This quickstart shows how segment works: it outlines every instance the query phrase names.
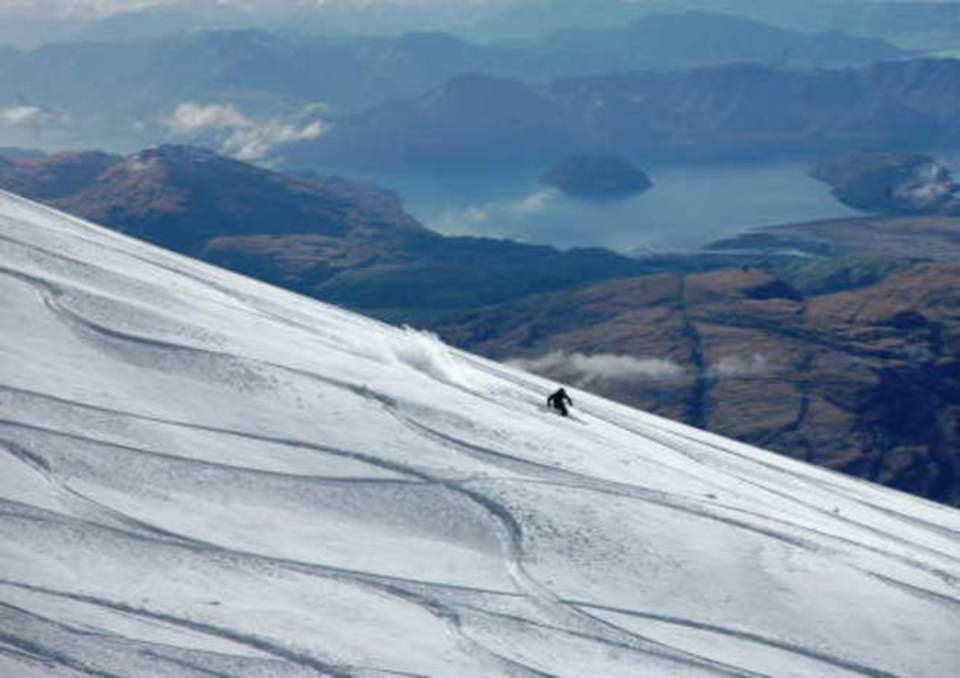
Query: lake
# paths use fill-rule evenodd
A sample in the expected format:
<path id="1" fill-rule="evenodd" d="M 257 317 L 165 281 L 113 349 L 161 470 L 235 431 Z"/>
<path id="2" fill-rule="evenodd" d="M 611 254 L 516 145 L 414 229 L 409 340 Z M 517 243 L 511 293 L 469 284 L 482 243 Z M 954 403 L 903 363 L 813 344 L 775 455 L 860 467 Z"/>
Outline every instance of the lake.
<path id="1" fill-rule="evenodd" d="M 807 176 L 812 160 L 775 162 L 686 166 L 647 166 L 638 162 L 655 184 L 648 192 L 620 200 L 590 202 L 569 198 L 537 181 L 544 168 L 522 167 L 451 171 L 444 173 L 344 173 L 351 178 L 368 179 L 401 195 L 407 211 L 431 229 L 450 235 L 478 235 L 507 238 L 560 247 L 601 246 L 625 252 L 666 252 L 695 250 L 708 243 L 758 226 L 859 215 L 832 198 L 826 185 Z M 960 173 L 960 154 L 933 153 L 956 173 Z"/>

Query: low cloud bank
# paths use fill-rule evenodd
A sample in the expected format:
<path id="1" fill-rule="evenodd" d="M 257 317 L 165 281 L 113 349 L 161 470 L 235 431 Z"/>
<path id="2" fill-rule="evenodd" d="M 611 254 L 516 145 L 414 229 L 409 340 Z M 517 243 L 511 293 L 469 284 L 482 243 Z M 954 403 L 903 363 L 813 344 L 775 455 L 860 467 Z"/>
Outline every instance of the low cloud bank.
<path id="1" fill-rule="evenodd" d="M 584 387 L 597 380 L 616 381 L 670 381 L 693 375 L 692 371 L 673 361 L 657 358 L 638 358 L 626 355 L 609 353 L 589 355 L 576 352 L 572 353 L 556 350 L 534 359 L 517 358 L 506 361 L 508 365 L 553 378 L 559 378 L 572 382 L 575 386 Z M 704 371 L 703 375 L 712 378 L 727 378 L 753 376 L 766 372 L 769 368 L 767 359 L 761 353 L 750 356 L 725 356 Z"/>
<path id="2" fill-rule="evenodd" d="M 517 221 L 524 222 L 532 217 L 548 214 L 556 208 L 560 195 L 555 189 L 539 189 L 515 200 L 486 202 L 444 210 L 429 225 L 444 233 L 451 234 L 480 234 L 496 237 L 507 237 L 516 236 Z"/>
<path id="3" fill-rule="evenodd" d="M 226 154 L 241 160 L 258 160 L 267 156 L 277 147 L 290 142 L 310 140 L 318 138 L 328 129 L 329 125 L 321 121 L 315 121 L 300 127 L 277 121 L 271 121 L 251 128 L 237 130 L 224 140 L 222 149 Z"/>
<path id="4" fill-rule="evenodd" d="M 285 144 L 320 138 L 331 126 L 319 117 L 327 108 L 322 104 L 310 104 L 290 119 L 274 118 L 260 121 L 252 119 L 232 104 L 203 104 L 195 102 L 182 102 L 162 122 L 175 136 L 212 141 L 217 145 L 220 152 L 240 160 L 249 161 L 264 160 L 279 147 Z"/>
<path id="5" fill-rule="evenodd" d="M 768 370 L 768 363 L 765 357 L 759 353 L 748 357 L 736 356 L 729 356 L 722 358 L 714 365 L 708 369 L 709 376 L 721 378 L 724 377 L 734 377 L 751 376 L 761 374 Z"/>
<path id="6" fill-rule="evenodd" d="M 0 126 L 9 127 L 33 127 L 68 123 L 69 119 L 65 114 L 38 106 L 28 105 L 18 105 L 0 109 Z"/>
<path id="7" fill-rule="evenodd" d="M 163 122 L 175 132 L 182 133 L 198 132 L 202 130 L 252 127 L 256 124 L 238 109 L 230 104 L 200 104 L 192 102 L 185 102 L 178 105 L 171 115 Z"/>
<path id="8" fill-rule="evenodd" d="M 939 207 L 951 198 L 958 187 L 954 182 L 950 172 L 947 168 L 939 163 L 932 161 L 914 168 L 912 173 L 891 188 L 891 196 L 921 211 L 927 211 Z"/>
<path id="9" fill-rule="evenodd" d="M 645 380 L 674 380 L 682 377 L 685 372 L 684 368 L 673 361 L 656 358 L 641 359 L 630 356 L 614 354 L 604 354 L 588 355 L 580 353 L 568 353 L 561 351 L 553 351 L 534 359 L 515 359 L 507 361 L 508 365 L 547 376 L 562 376 L 573 380 L 576 386 L 583 387 L 595 380 L 617 380 L 622 381 Z"/>

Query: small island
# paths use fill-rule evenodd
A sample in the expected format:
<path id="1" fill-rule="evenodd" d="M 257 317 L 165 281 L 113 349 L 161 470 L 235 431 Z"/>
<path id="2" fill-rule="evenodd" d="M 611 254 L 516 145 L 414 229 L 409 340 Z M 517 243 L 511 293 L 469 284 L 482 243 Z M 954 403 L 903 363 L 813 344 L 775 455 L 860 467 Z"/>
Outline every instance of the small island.
<path id="1" fill-rule="evenodd" d="M 830 156 L 820 161 L 810 174 L 830 186 L 832 194 L 843 204 L 860 210 L 882 214 L 910 215 L 960 214 L 960 202 L 952 195 L 958 188 L 946 167 L 929 156 L 905 153 L 875 153 L 855 152 Z"/>
<path id="2" fill-rule="evenodd" d="M 598 199 L 617 198 L 644 192 L 653 186 L 652 182 L 645 173 L 623 158 L 612 156 L 575 156 L 563 160 L 539 178 L 541 183 L 555 187 L 565 194 L 575 198 Z"/>

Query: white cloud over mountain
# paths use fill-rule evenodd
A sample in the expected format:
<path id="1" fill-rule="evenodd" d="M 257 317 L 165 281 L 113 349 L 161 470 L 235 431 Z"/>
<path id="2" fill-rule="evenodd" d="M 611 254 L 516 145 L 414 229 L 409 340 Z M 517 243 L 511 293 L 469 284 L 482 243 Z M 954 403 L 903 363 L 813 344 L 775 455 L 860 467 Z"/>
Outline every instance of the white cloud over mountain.
<path id="1" fill-rule="evenodd" d="M 263 161 L 279 147 L 288 143 L 317 139 L 329 129 L 331 125 L 318 117 L 325 109 L 324 104 L 314 104 L 306 107 L 293 119 L 273 118 L 263 121 L 257 121 L 247 116 L 232 104 L 205 104 L 194 102 L 182 102 L 175 107 L 172 113 L 161 121 L 175 136 L 192 141 L 214 142 L 220 152 L 244 161 Z"/>
<path id="2" fill-rule="evenodd" d="M 61 125 L 69 123 L 69 115 L 32 105 L 18 105 L 0 109 L 0 127 L 36 127 L 52 125 Z"/>
<path id="3" fill-rule="evenodd" d="M 577 352 L 551 351 L 543 356 L 532 359 L 512 359 L 507 363 L 518 368 L 541 374 L 569 375 L 578 387 L 585 387 L 595 380 L 613 380 L 622 381 L 645 380 L 670 380 L 682 377 L 685 373 L 684 368 L 675 362 L 658 358 L 638 358 L 626 355 L 608 354 L 585 355 Z"/>
<path id="4" fill-rule="evenodd" d="M 619 354 L 587 354 L 555 350 L 536 358 L 513 358 L 507 364 L 531 372 L 569 381 L 579 387 L 587 388 L 594 380 L 633 381 L 654 380 L 675 380 L 693 374 L 676 362 L 659 358 L 641 358 Z M 704 370 L 703 376 L 715 379 L 758 376 L 770 369 L 767 359 L 761 353 L 748 356 L 726 355 Z"/>

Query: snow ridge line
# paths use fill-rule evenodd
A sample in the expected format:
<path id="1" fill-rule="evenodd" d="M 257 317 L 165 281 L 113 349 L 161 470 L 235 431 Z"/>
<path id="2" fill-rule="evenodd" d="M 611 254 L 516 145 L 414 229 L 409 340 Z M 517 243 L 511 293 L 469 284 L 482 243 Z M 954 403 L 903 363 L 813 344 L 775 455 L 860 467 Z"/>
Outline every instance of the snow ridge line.
<path id="1" fill-rule="evenodd" d="M 385 478 L 354 476 L 330 476 L 290 473 L 250 467 L 231 465 L 218 462 L 181 456 L 120 443 L 103 439 L 22 422 L 0 418 L 0 426 L 7 426 L 29 430 L 49 435 L 131 452 L 162 460 L 231 472 L 311 483 L 322 484 L 420 485 L 426 481 L 394 478 Z M 42 457 L 32 452 L 14 441 L 0 438 L 0 446 L 6 445 L 13 455 L 46 471 L 50 471 L 49 463 Z M 7 389 L 0 384 L 0 391 Z"/>
<path id="2" fill-rule="evenodd" d="M 387 404 L 393 404 L 393 398 L 383 393 L 376 392 L 365 385 L 361 386 L 324 376 L 308 370 L 304 370 L 258 358 L 237 355 L 232 353 L 170 342 L 120 331 L 87 319 L 59 303 L 59 297 L 64 294 L 63 289 L 43 279 L 12 269 L 0 267 L 0 275 L 7 275 L 36 286 L 43 295 L 44 302 L 50 310 L 67 322 L 84 328 L 99 335 L 112 339 L 152 348 L 178 352 L 192 353 L 204 357 L 225 360 L 239 364 L 255 364 L 313 379 L 334 387 Z"/>
<path id="3" fill-rule="evenodd" d="M 323 305 L 326 311 L 354 324 L 364 324 L 382 327 L 393 327 L 386 323 L 349 312 L 334 305 L 281 288 L 264 282 L 199 260 L 83 219 L 39 202 L 35 202 L 14 193 L 0 189 L 0 200 L 14 203 L 28 210 L 52 217 L 56 220 L 69 222 L 78 227 L 69 231 L 57 229 L 58 235 L 98 248 L 138 260 L 143 263 L 190 279 L 243 303 L 248 309 L 252 309 L 250 302 L 256 300 L 190 272 L 184 269 L 208 271 L 249 285 L 253 285 L 272 294 L 314 304 Z M 5 240 L 89 268 L 95 268 L 85 261 L 73 258 L 0 233 L 0 240 Z M 39 228 L 54 230 L 46 219 L 40 224 L 7 214 L 2 214 L 4 219 L 30 231 Z M 145 256 L 143 252 L 180 264 L 183 268 L 160 262 Z M 104 236 L 100 241 L 86 236 L 89 231 Z M 118 246 L 118 242 L 131 247 L 134 251 Z"/>
<path id="4" fill-rule="evenodd" d="M 35 592 L 64 598 L 124 613 L 165 622 L 202 633 L 229 640 L 318 671 L 323 675 L 332 678 L 352 678 L 352 675 L 341 667 L 320 661 L 311 656 L 285 648 L 255 635 L 240 633 L 228 628 L 202 622 L 198 622 L 151 610 L 141 607 L 136 607 L 120 602 L 83 594 L 72 593 L 0 578 L 0 584 Z M 124 677 L 104 674 L 104 678 L 122 678 Z"/>
<path id="5" fill-rule="evenodd" d="M 0 632 L 0 641 L 21 650 L 24 654 L 38 659 L 46 663 L 51 663 L 55 666 L 62 666 L 94 678 L 129 678 L 126 676 L 95 669 L 65 653 L 38 643 L 11 635 L 7 633 Z M 0 602 L 1 606 L 10 607 L 4 603 Z"/>
<path id="6" fill-rule="evenodd" d="M 240 305 L 233 305 L 220 301 L 215 303 L 225 308 L 246 313 L 262 319 L 279 322 L 296 329 L 310 333 L 315 341 L 363 360 L 372 360 L 370 355 L 333 342 L 319 329 L 306 323 L 282 316 L 259 307 L 262 302 L 254 296 L 242 293 L 180 268 L 162 263 L 120 248 L 105 245 L 83 238 L 77 238 L 82 241 L 137 260 L 145 264 L 190 280 L 228 298 Z M 336 314 L 339 319 L 350 321 L 353 325 L 397 329 L 375 319 L 351 314 L 333 305 L 261 282 L 196 260 L 183 258 L 179 263 L 205 267 L 222 275 L 234 276 L 239 280 L 258 285 L 276 294 L 288 295 L 303 303 L 322 304 L 326 312 Z M 0 234 L 0 240 L 88 270 L 106 271 L 86 261 L 69 256 L 61 252 L 50 250 L 5 234 Z M 46 283 L 51 289 L 60 289 L 48 281 L 16 270 L 0 267 L 0 272 L 18 273 L 28 279 L 42 284 Z M 177 254 L 158 248 L 156 252 L 180 258 Z M 123 277 L 122 273 L 110 270 L 109 275 Z M 82 290 L 85 295 L 98 296 L 87 290 Z M 14 220 L 28 228 L 30 224 Z"/>
<path id="7" fill-rule="evenodd" d="M 816 660 L 872 678 L 909 678 L 873 668 L 832 655 L 815 651 L 804 647 L 788 643 L 749 632 L 737 630 L 687 619 L 652 613 L 624 609 L 591 603 L 572 601 L 568 603 L 581 607 L 586 607 L 673 624 L 720 634 L 786 651 Z"/>
<path id="8" fill-rule="evenodd" d="M 798 498 L 794 495 L 747 478 L 740 474 L 736 468 L 728 468 L 704 461 L 704 457 L 692 454 L 684 446 L 666 442 L 672 437 L 684 439 L 689 442 L 696 442 L 712 447 L 720 452 L 763 465 L 776 471 L 783 471 L 779 467 L 720 448 L 707 441 L 696 440 L 681 433 L 658 428 L 659 433 L 637 431 L 620 423 L 608 420 L 591 413 L 595 417 L 638 436 L 647 437 L 660 441 L 665 445 L 694 461 L 709 466 L 713 469 L 759 489 L 797 504 L 806 509 L 851 525 L 863 531 L 873 533 L 900 543 L 910 548 L 927 552 L 936 557 L 960 563 L 960 558 L 912 541 L 897 535 L 826 510 Z M 855 544 L 859 547 L 890 557 L 935 574 L 951 585 L 957 584 L 952 575 L 946 572 L 898 554 L 894 554 L 835 535 L 838 540 Z M 818 489 L 817 483 L 798 474 L 789 474 L 797 479 Z"/>
<path id="9" fill-rule="evenodd" d="M 198 555 L 248 561 L 266 565 L 280 566 L 299 573 L 367 587 L 388 594 L 393 586 L 401 591 L 403 585 L 431 589 L 461 591 L 510 597 L 522 597 L 523 594 L 511 591 L 500 591 L 421 580 L 408 579 L 371 572 L 346 569 L 319 563 L 300 561 L 226 547 L 199 539 L 178 535 L 178 541 L 164 541 L 156 537 L 128 531 L 119 527 L 97 523 L 77 517 L 51 511 L 20 502 L 0 499 L 0 516 L 36 523 L 54 523 L 66 526 L 81 525 L 111 533 L 115 536 L 140 541 L 149 544 L 184 549 Z"/>
<path id="10" fill-rule="evenodd" d="M 199 666 L 185 660 L 179 658 L 166 656 L 157 651 L 147 650 L 140 650 L 142 655 L 154 658 L 189 670 L 194 671 L 218 678 L 235 678 L 235 676 L 210 669 L 205 667 Z"/>

